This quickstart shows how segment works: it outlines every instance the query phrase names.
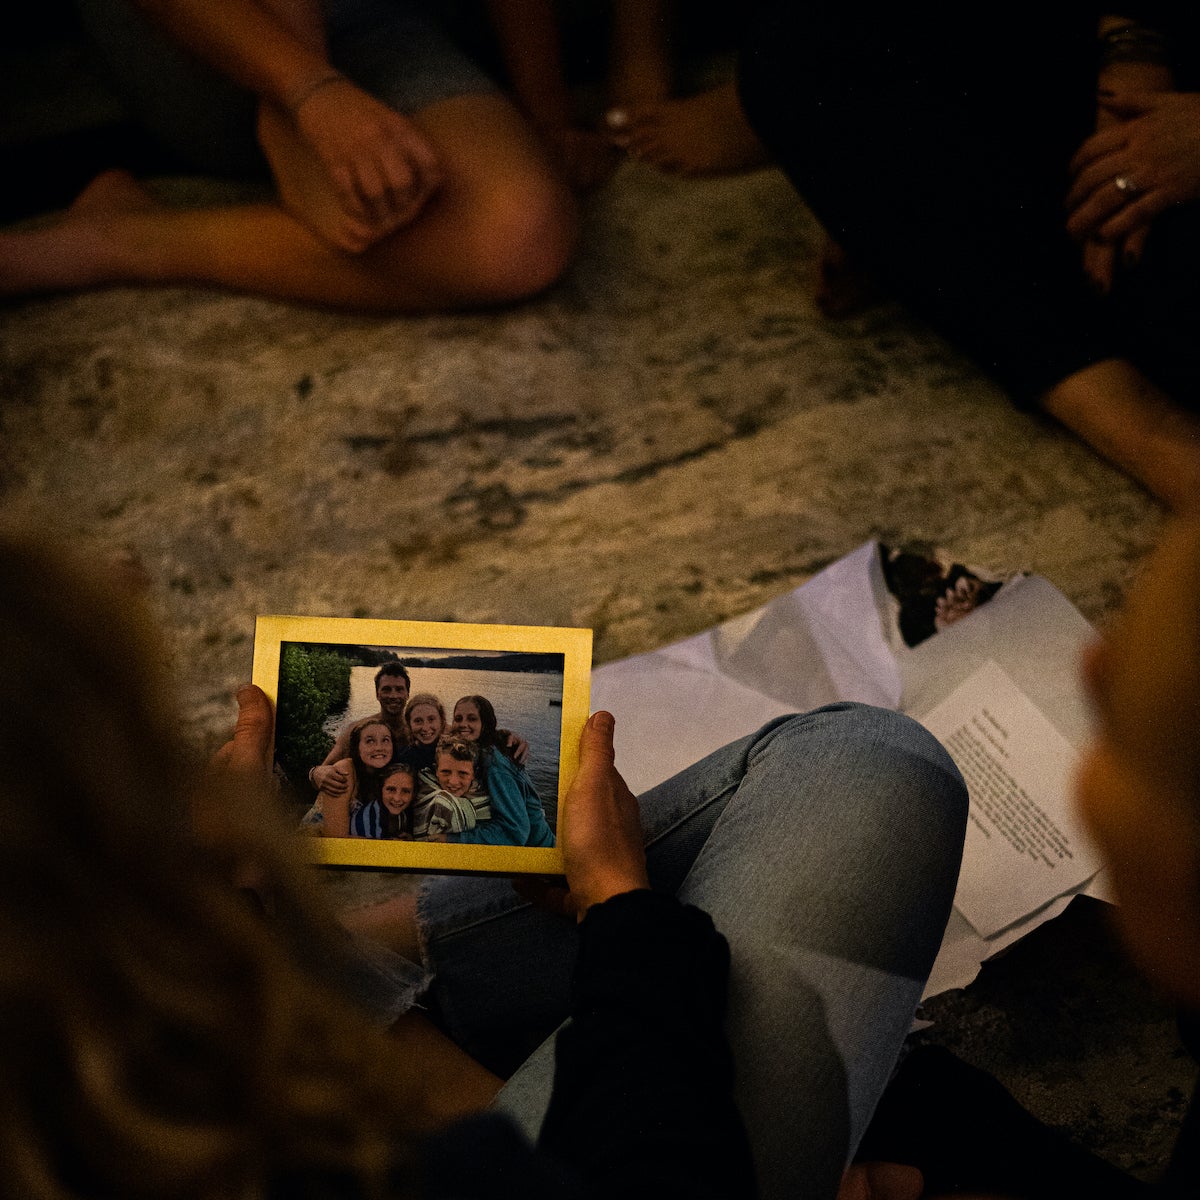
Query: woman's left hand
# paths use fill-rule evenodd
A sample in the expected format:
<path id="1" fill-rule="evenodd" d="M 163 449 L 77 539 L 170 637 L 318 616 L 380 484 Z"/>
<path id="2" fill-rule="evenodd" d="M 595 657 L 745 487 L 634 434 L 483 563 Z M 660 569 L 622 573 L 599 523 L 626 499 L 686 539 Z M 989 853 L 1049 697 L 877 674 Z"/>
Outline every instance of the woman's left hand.
<path id="1" fill-rule="evenodd" d="M 258 686 L 246 684 L 237 691 L 238 716 L 230 738 L 211 758 L 208 770 L 210 784 L 197 792 L 192 805 L 193 826 L 198 837 L 208 844 L 219 843 L 225 833 L 227 823 L 224 807 L 227 796 L 245 791 L 261 792 L 270 782 L 274 713 L 270 700 Z"/>
<path id="2" fill-rule="evenodd" d="M 227 774 L 239 779 L 253 780 L 260 784 L 264 783 L 271 773 L 271 752 L 274 715 L 270 700 L 259 687 L 247 683 L 237 691 L 238 716 L 230 738 L 214 755 L 211 764 L 213 771 Z"/>
<path id="3" fill-rule="evenodd" d="M 1111 245 L 1148 228 L 1155 217 L 1171 206 L 1200 198 L 1200 93 L 1131 93 L 1106 99 L 1103 105 L 1120 121 L 1098 131 L 1085 141 L 1071 161 L 1072 184 L 1066 199 L 1068 232 L 1078 240 L 1096 239 Z"/>

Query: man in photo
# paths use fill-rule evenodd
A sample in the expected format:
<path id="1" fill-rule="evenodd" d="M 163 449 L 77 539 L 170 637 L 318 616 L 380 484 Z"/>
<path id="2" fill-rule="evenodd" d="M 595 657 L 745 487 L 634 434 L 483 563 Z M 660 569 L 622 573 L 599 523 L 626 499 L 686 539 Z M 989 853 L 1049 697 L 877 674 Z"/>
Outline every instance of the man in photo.
<path id="1" fill-rule="evenodd" d="M 411 679 L 405 666 L 397 661 L 384 664 L 375 675 L 375 691 L 380 707 L 378 712 L 368 715 L 364 720 L 385 723 L 392 733 L 393 747 L 404 747 L 408 742 L 408 735 L 404 723 L 404 711 L 409 698 Z M 309 770 L 309 781 L 317 791 L 323 790 L 335 795 L 349 787 L 349 780 L 345 771 L 337 765 L 349 756 L 351 730 L 359 721 L 349 722 L 341 731 L 323 762 Z"/>

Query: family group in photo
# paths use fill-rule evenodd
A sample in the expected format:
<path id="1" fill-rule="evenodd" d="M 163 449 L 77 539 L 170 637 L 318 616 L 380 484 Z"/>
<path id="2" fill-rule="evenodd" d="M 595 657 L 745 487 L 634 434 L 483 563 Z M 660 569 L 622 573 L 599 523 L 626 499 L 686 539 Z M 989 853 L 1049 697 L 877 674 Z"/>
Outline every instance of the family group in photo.
<path id="1" fill-rule="evenodd" d="M 405 666 L 394 661 L 379 668 L 374 681 L 380 711 L 349 725 L 338 737 L 323 762 L 310 770 L 308 778 L 318 794 L 300 824 L 306 832 L 328 837 L 356 837 L 509 846 L 551 847 L 556 843 L 539 796 L 523 765 L 529 744 L 509 731 L 499 729 L 494 707 L 485 696 L 474 694 L 458 698 L 449 717 L 441 699 L 429 691 L 410 694 L 411 679 Z"/>

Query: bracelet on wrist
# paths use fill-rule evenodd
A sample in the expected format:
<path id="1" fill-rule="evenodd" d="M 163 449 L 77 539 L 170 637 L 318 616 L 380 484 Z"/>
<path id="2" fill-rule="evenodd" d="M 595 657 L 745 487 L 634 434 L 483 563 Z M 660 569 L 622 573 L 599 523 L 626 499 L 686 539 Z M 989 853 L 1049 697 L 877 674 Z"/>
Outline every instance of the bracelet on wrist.
<path id="1" fill-rule="evenodd" d="M 291 114 L 295 116 L 304 103 L 316 93 L 324 88 L 333 84 L 346 81 L 346 76 L 333 68 L 329 70 L 294 89 L 283 98 L 283 106 Z"/>

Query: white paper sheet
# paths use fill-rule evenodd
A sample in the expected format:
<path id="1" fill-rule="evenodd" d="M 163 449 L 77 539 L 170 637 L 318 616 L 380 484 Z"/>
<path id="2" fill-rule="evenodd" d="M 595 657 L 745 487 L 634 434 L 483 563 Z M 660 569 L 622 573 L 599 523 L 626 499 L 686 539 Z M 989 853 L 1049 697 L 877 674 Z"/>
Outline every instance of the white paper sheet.
<path id="1" fill-rule="evenodd" d="M 921 721 L 944 745 L 964 776 L 970 797 L 970 811 L 960 880 L 954 903 L 973 928 L 987 938 L 1091 878 L 1100 863 L 1073 811 L 1072 794 L 1077 752 L 995 661 L 989 660 Z"/>
<path id="2" fill-rule="evenodd" d="M 833 564 L 806 584 L 758 609 L 662 649 L 602 666 L 592 673 L 592 707 L 612 710 L 617 720 L 615 748 L 622 773 L 635 794 L 653 786 L 726 743 L 755 731 L 769 719 L 846 699 L 895 708 L 900 702 L 901 680 L 897 663 L 885 639 L 880 613 L 886 609 L 886 596 L 875 542 L 869 542 Z"/>
<path id="3" fill-rule="evenodd" d="M 889 647 L 893 605 L 883 580 L 877 544 L 871 541 L 850 553 L 795 590 L 750 613 L 663 649 L 604 665 L 593 672 L 592 705 L 615 713 L 617 762 L 635 793 L 655 785 L 731 740 L 752 732 L 772 717 L 848 698 L 920 715 L 929 713 L 991 659 L 1042 717 L 1054 738 L 1052 771 L 1059 780 L 1090 735 L 1090 715 L 1078 681 L 1078 658 L 1095 632 L 1067 599 L 1043 578 L 1027 577 L 1006 584 L 992 600 L 912 649 Z M 971 899 L 973 922 L 957 910 L 952 917 L 925 992 L 926 997 L 971 982 L 983 961 L 1060 912 L 1077 891 L 1103 897 L 1102 872 L 1085 884 L 1075 871 L 1056 873 L 1061 891 L 1035 903 L 1030 895 L 991 914 Z M 963 875 L 968 893 L 977 887 Z"/>

